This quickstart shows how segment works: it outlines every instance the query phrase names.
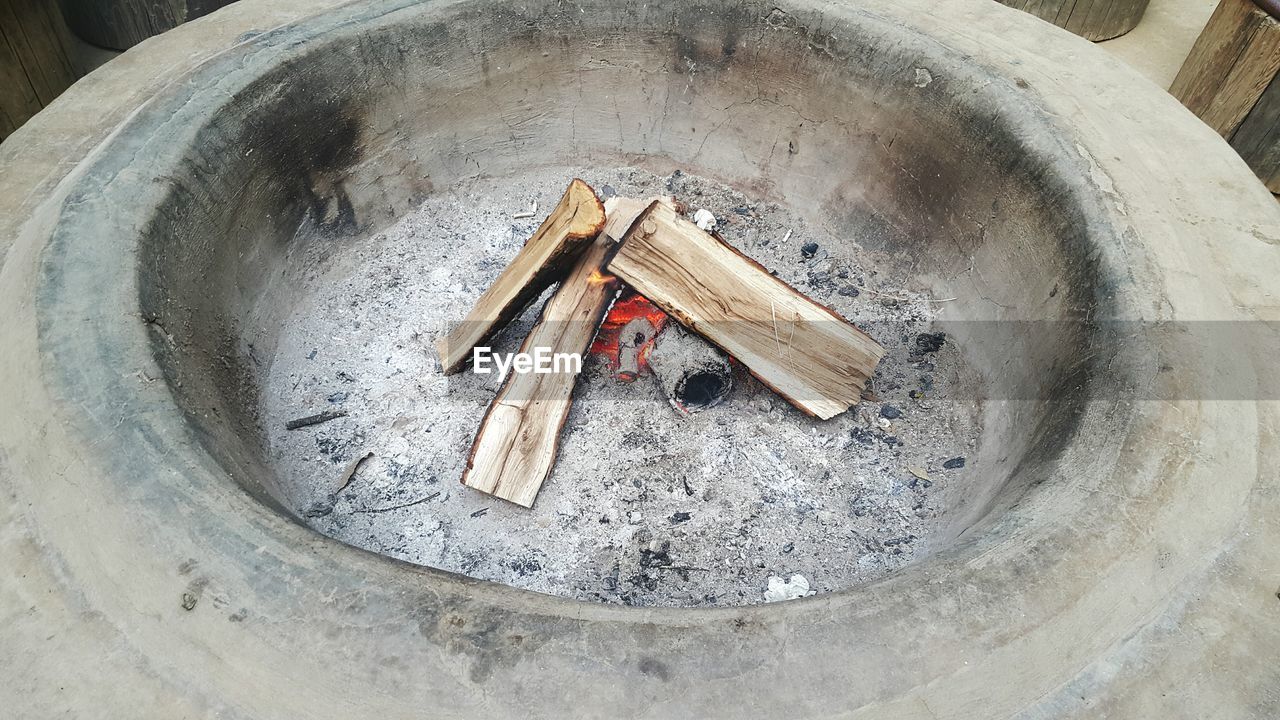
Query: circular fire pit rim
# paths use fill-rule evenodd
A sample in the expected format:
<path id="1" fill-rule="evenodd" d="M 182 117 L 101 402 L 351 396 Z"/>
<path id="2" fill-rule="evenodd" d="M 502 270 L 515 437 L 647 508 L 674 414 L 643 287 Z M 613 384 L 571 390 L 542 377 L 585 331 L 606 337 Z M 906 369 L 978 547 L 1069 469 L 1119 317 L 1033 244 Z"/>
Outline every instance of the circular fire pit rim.
<path id="1" fill-rule="evenodd" d="M 774 621 L 786 623 L 796 621 L 800 617 L 830 610 L 838 606 L 850 607 L 855 599 L 833 596 L 780 607 L 706 612 L 707 620 L 712 623 L 718 622 L 717 618 L 741 620 L 748 624 L 757 623 L 767 625 Z M 505 600 L 495 596 L 489 598 L 495 606 L 522 605 L 527 601 L 541 611 L 564 619 L 569 617 L 602 619 L 622 617 L 623 613 L 603 608 L 585 608 L 572 604 L 541 599 L 533 600 L 526 594 L 513 594 Z M 700 624 L 683 612 L 632 611 L 624 613 L 638 624 L 667 625 L 672 622 L 679 627 L 686 624 L 677 618 L 687 618 L 689 624 Z M 481 584 L 468 581 L 457 581 L 457 588 L 480 597 L 458 598 L 445 604 L 456 602 L 456 608 L 471 608 L 473 603 L 490 593 Z M 657 677 L 664 673 L 662 661 L 645 662 L 641 660 L 638 666 L 640 672 L 647 677 Z M 870 592 L 889 594 L 898 590 L 905 581 L 899 576 L 885 581 L 882 588 L 867 589 Z M 1115 169 L 1119 161 L 1100 155 L 1096 160 L 1100 172 L 1106 173 L 1101 168 Z M 308 542 L 303 538 L 303 545 L 310 545 L 315 553 L 334 551 L 328 542 Z M 345 547 L 335 551 L 355 557 L 363 554 Z M 447 625 L 452 621 L 427 615 L 420 620 L 438 619 Z M 468 642 L 474 641 L 474 637 L 459 631 L 458 637 L 466 638 Z M 384 559 L 376 559 L 375 564 L 390 566 Z M 439 575 L 428 571 L 415 571 L 426 576 Z M 1140 203 L 1130 201 L 1128 206 L 1135 210 Z M 482 648 L 477 651 L 482 656 L 486 650 Z"/>
<path id="2" fill-rule="evenodd" d="M 129 218 L 130 207 L 145 212 L 170 191 L 165 185 L 150 179 L 173 177 L 184 158 L 182 143 L 173 143 L 174 151 L 159 155 L 142 150 L 153 137 L 164 135 L 166 127 L 177 126 L 190 136 L 201 130 L 200 118 L 216 117 L 220 109 L 235 102 L 236 93 L 256 79 L 256 67 L 304 59 L 310 38 L 325 38 L 325 42 L 342 42 L 328 37 L 333 32 L 360 33 L 377 21 L 396 22 L 397 13 L 414 12 L 414 3 L 393 0 L 366 4 L 379 9 L 362 13 L 357 24 L 344 17 L 281 29 L 273 35 L 256 36 L 218 62 L 210 62 L 169 91 L 153 97 L 146 112 L 137 114 L 110 145 L 102 148 L 98 160 L 76 187 L 86 188 L 83 196 L 72 187 L 64 222 L 56 230 L 46 266 L 50 287 L 62 288 L 45 296 L 63 304 L 48 306 L 43 331 L 56 354 L 62 344 L 74 348 L 59 364 L 72 367 L 82 357 L 74 342 L 82 341 L 85 331 L 70 324 L 57 333 L 64 318 L 115 306 L 100 301 L 103 294 L 116 293 L 125 298 L 137 296 L 136 276 L 124 284 L 112 273 L 103 274 L 100 268 L 118 258 L 134 264 L 135 247 L 121 246 L 118 253 L 111 250 L 107 217 L 126 228 L 145 222 L 145 217 Z M 111 313 L 102 313 L 88 335 L 105 353 L 98 360 L 102 367 L 141 365 L 154 357 L 157 346 L 173 340 L 169 330 L 144 314 L 142 326 L 120 315 L 111 333 L 99 337 L 95 332 L 110 323 Z M 272 508 L 286 516 L 292 513 L 278 506 L 264 489 L 243 472 L 237 482 L 247 483 L 254 501 L 239 508 L 250 515 Z M 197 432 L 184 445 L 192 452 L 189 463 L 209 468 L 211 478 L 224 474 L 226 468 L 205 449 Z M 1120 297 L 1114 285 L 1123 280 L 1120 270 L 1107 266 L 1109 251 L 1105 244 L 1096 247 L 1103 292 Z M 1104 196 L 1086 191 L 1074 198 L 1097 203 L 1084 211 L 1099 225 L 1095 240 L 1108 236 Z M 969 532 L 971 537 L 939 556 L 939 562 L 961 563 L 965 556 L 977 554 L 978 532 Z M 290 518 L 277 529 L 281 541 L 305 545 L 297 532 L 310 536 L 315 532 Z M 89 253 L 69 265 L 87 270 L 86 275 L 64 280 L 62 263 L 69 253 Z M 1038 115 L 1027 119 L 1027 134 L 1050 131 L 1051 125 Z M 1123 367 L 1131 375 L 1116 386 L 1135 386 L 1139 368 L 1112 361 L 1112 367 Z M 338 555 L 350 549 L 347 545 L 320 535 L 312 539 L 331 546 Z M 623 622 L 635 619 L 636 611 L 630 608 L 611 608 Z M 143 371 L 170 383 L 164 370 L 154 365 Z M 123 396 L 136 391 L 128 378 L 116 388 Z M 1113 348 L 1131 355 L 1142 355 L 1132 340 L 1128 346 Z M 1080 162 L 1065 151 L 1055 148 L 1059 162 Z M 453 582 L 454 575 L 427 568 L 428 574 L 438 574 L 441 582 Z M 107 278 L 94 293 L 84 292 L 94 278 Z M 520 590 L 494 584 L 493 592 L 521 594 Z M 1118 303 L 1107 308 L 1107 312 L 1129 313 Z M 177 414 L 170 419 L 174 427 L 184 427 Z M 856 588 L 836 594 L 860 593 L 865 588 Z M 97 242 L 84 242 L 97 231 Z M 69 396 L 88 391 L 83 385 Z M 575 613 L 572 600 L 565 613 Z M 122 183 L 118 190 L 109 189 L 116 182 Z M 922 572 L 910 567 L 905 573 Z M 373 555 L 377 564 L 385 558 Z M 142 168 L 131 167 L 141 160 Z"/>

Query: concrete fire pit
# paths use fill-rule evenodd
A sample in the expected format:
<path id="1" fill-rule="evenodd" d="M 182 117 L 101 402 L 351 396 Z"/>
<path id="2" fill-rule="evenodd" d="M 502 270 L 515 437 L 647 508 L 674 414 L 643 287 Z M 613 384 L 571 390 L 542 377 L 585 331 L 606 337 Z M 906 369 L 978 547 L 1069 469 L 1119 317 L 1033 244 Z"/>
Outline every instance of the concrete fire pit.
<path id="1" fill-rule="evenodd" d="M 0 146 L 0 357 L 7 379 L 0 391 L 0 555 L 12 578 L 1 585 L 4 703 L 19 716 L 434 717 L 1273 717 L 1280 709 L 1280 578 L 1275 395 L 1269 368 L 1280 347 L 1274 327 L 1280 217 L 1275 202 L 1224 142 L 1165 93 L 1072 35 L 990 1 L 726 4 L 310 2 L 244 1 L 143 44 L 88 77 Z M 685 176 L 805 222 L 835 260 L 858 261 L 922 303 L 968 373 L 948 401 L 978 409 L 981 428 L 962 474 L 938 499 L 920 550 L 878 573 L 846 577 L 812 598 L 762 606 L 642 609 L 560 598 L 390 559 L 433 560 L 323 526 L 273 430 L 272 403 L 291 374 L 271 374 L 303 347 L 289 329 L 315 301 L 316 274 L 335 258 L 351 263 L 410 215 L 452 193 L 499 188 L 558 168 L 629 169 L 629 178 Z M 390 319 L 386 334 L 421 325 L 421 349 L 451 316 Z M 1220 321 L 1241 344 L 1215 348 L 1191 321 Z M 522 511 L 500 508 L 488 533 L 517 533 Z M 592 479 L 566 470 L 547 492 Z M 548 523 L 574 523 L 547 502 Z M 441 488 L 470 503 L 451 476 Z M 840 506 L 832 523 L 857 522 Z"/>

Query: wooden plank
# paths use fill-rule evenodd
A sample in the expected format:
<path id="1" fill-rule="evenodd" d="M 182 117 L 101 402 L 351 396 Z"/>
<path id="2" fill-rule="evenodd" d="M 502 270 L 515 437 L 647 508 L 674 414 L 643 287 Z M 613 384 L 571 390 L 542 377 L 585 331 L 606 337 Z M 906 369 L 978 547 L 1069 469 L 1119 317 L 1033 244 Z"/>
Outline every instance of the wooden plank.
<path id="1" fill-rule="evenodd" d="M 1280 24 L 1249 0 L 1221 0 L 1191 51 L 1170 88 L 1170 93 L 1220 134 L 1229 139 L 1280 69 Z"/>
<path id="2" fill-rule="evenodd" d="M 572 395 L 578 372 L 510 373 L 486 413 L 475 438 L 462 479 L 462 484 L 525 507 L 531 507 L 544 481 L 552 471 L 558 451 L 560 434 L 572 402 Z M 532 353 L 542 347 L 549 353 L 585 353 L 620 285 L 617 279 L 601 272 L 613 244 L 603 232 L 581 256 L 573 270 L 543 308 L 540 319 L 521 347 L 521 353 Z"/>
<path id="3" fill-rule="evenodd" d="M 825 420 L 855 405 L 884 351 L 877 342 L 832 311 L 812 301 L 727 244 L 706 233 L 662 203 L 655 203 L 634 223 L 607 268 L 684 325 L 742 362 L 755 376 L 801 410 Z"/>
<path id="4" fill-rule="evenodd" d="M 437 343 L 443 372 L 449 374 L 456 373 L 464 367 L 473 348 L 486 342 L 550 285 L 559 280 L 572 268 L 577 257 L 601 231 L 606 219 L 605 210 L 592 189 L 580 179 L 573 179 L 557 205 L 535 233 L 493 283 L 481 296 L 472 310 L 461 323 Z"/>

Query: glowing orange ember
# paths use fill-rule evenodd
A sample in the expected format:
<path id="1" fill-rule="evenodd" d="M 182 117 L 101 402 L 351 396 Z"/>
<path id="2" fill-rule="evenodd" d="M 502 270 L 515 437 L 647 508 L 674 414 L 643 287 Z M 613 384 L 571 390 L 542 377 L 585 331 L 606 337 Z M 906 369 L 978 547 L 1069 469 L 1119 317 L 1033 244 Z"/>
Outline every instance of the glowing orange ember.
<path id="1" fill-rule="evenodd" d="M 618 380 L 629 381 L 648 369 L 646 357 L 655 337 L 665 326 L 669 319 L 668 315 L 643 296 L 628 287 L 620 296 L 608 312 L 599 329 L 590 349 L 591 353 L 604 356 Z"/>

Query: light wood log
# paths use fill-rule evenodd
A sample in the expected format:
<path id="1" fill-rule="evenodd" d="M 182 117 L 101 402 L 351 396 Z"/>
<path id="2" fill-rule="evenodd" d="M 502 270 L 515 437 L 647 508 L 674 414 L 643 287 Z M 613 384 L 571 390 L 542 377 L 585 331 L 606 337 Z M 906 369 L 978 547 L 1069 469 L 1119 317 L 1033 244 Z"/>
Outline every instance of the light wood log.
<path id="1" fill-rule="evenodd" d="M 580 179 L 573 179 L 557 205 L 531 238 L 479 299 L 475 306 L 462 322 L 437 343 L 443 373 L 454 374 L 463 368 L 473 348 L 486 342 L 550 285 L 559 280 L 573 267 L 577 257 L 601 231 L 606 219 L 605 209 L 592 189 Z"/>
<path id="2" fill-rule="evenodd" d="M 1029 13 L 1092 41 L 1106 40 L 1125 34 L 1134 28 L 1142 18 L 1150 0 L 998 0 L 1003 4 Z"/>
<path id="3" fill-rule="evenodd" d="M 1221 0 L 1170 87 L 1170 93 L 1225 138 L 1231 138 L 1280 70 L 1280 23 L 1250 0 Z"/>
<path id="4" fill-rule="evenodd" d="M 635 221 L 607 268 L 684 325 L 739 360 L 759 379 L 804 412 L 827 420 L 859 402 L 862 390 L 885 351 L 877 342 L 829 309 L 815 303 L 730 246 L 703 231 L 664 204 L 655 202 Z"/>
<path id="5" fill-rule="evenodd" d="M 571 405 L 577 372 L 531 373 L 510 373 L 480 424 L 461 483 L 525 507 L 531 507 L 542 485 L 552 471 L 558 450 L 559 436 Z M 547 348 L 549 353 L 586 353 L 599 324 L 618 290 L 618 279 L 601 272 L 613 244 L 603 232 L 581 256 L 573 270 L 545 305 L 539 320 L 523 344 L 520 352 L 532 353 L 538 348 Z"/>
<path id="6" fill-rule="evenodd" d="M 607 218 L 603 232 L 610 238 L 616 241 L 621 240 L 637 218 L 654 202 L 660 202 L 674 209 L 678 206 L 673 196 L 655 196 L 645 199 L 616 196 L 606 201 L 605 206 Z"/>

